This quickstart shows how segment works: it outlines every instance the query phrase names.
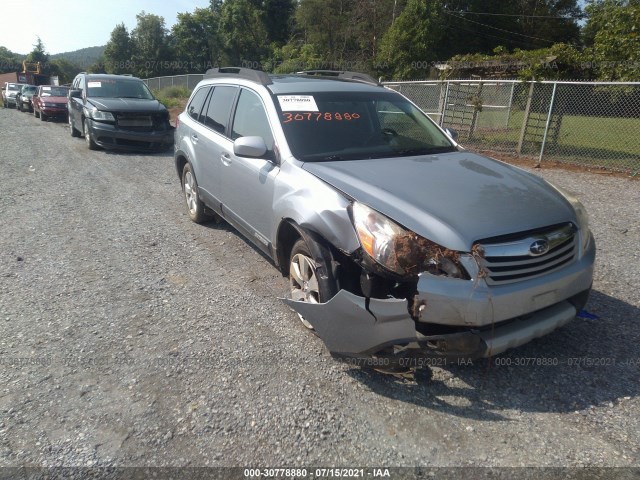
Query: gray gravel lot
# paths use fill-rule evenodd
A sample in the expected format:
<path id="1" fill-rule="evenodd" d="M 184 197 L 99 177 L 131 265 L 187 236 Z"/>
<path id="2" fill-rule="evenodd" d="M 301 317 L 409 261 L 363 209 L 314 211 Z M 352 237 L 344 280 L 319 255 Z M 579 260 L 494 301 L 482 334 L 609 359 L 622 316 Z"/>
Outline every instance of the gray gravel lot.
<path id="1" fill-rule="evenodd" d="M 559 466 L 640 466 L 640 214 L 640 182 L 618 177 L 546 169 L 535 172 L 576 194 L 587 206 L 599 250 L 594 291 L 587 309 L 600 319 L 578 319 L 552 334 L 495 359 L 433 369 L 432 376 L 422 371 L 412 383 L 350 367 L 331 358 L 321 341 L 305 330 L 294 314 L 278 300 L 288 285 L 271 263 L 227 225 L 198 226 L 188 221 L 171 153 L 142 155 L 88 151 L 83 140 L 71 138 L 64 123 L 42 122 L 17 111 L 0 108 L 0 466 Z M 524 359 L 535 359 L 531 365 L 516 365 Z"/>

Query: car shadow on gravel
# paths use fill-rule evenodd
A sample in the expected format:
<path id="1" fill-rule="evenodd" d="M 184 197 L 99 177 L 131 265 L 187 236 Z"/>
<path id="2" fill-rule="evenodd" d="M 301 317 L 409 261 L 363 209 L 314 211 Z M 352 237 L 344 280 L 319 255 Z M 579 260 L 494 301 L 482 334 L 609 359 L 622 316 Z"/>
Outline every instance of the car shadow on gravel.
<path id="1" fill-rule="evenodd" d="M 118 157 L 127 156 L 134 156 L 157 157 L 161 157 L 169 158 L 173 159 L 174 154 L 173 149 L 168 150 L 164 151 L 123 151 L 115 150 L 104 149 L 99 150 L 109 156 L 120 156 Z"/>
<path id="2" fill-rule="evenodd" d="M 272 259 L 257 247 L 239 232 L 224 219 L 219 219 L 217 220 L 211 220 L 204 223 L 201 226 L 214 230 L 226 232 L 233 235 L 265 260 L 269 262 L 275 269 L 276 267 Z"/>
<path id="3" fill-rule="evenodd" d="M 592 407 L 603 406 L 610 407 L 638 396 L 640 392 L 640 337 L 637 327 L 637 320 L 640 316 L 640 308 L 598 291 L 593 291 L 587 310 L 596 315 L 597 319 L 577 319 L 553 333 L 498 356 L 465 364 L 454 362 L 447 366 L 416 372 L 415 382 L 400 381 L 396 377 L 362 369 L 350 369 L 348 374 L 375 392 L 391 399 L 466 418 L 481 420 L 507 420 L 505 413 L 509 411 L 552 413 L 585 412 Z"/>

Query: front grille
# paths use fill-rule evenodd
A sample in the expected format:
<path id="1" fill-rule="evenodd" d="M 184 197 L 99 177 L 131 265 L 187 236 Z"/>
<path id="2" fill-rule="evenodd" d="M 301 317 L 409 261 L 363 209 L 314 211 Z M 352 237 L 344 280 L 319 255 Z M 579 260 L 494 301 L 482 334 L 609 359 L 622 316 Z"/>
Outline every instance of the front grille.
<path id="1" fill-rule="evenodd" d="M 122 114 L 117 115 L 117 121 L 118 127 L 128 130 L 139 131 L 151 131 L 153 124 L 153 120 L 152 116 L 148 115 L 140 115 Z"/>
<path id="2" fill-rule="evenodd" d="M 165 129 L 166 116 L 162 114 L 145 115 L 143 114 L 117 114 L 117 125 L 119 129 L 136 132 L 151 132 Z"/>
<path id="3" fill-rule="evenodd" d="M 487 275 L 486 280 L 489 285 L 501 285 L 530 279 L 550 273 L 566 266 L 574 262 L 577 254 L 577 242 L 576 229 L 571 223 L 540 230 L 521 233 L 507 237 L 488 239 L 477 243 L 485 255 L 480 258 L 480 262 Z M 535 248 L 549 247 L 543 253 Z"/>

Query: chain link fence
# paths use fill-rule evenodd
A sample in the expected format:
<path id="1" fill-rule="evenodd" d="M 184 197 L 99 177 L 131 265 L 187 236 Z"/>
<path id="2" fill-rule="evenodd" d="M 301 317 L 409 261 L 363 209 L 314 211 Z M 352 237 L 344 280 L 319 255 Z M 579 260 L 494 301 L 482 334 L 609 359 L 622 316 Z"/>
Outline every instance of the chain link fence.
<path id="1" fill-rule="evenodd" d="M 166 88 L 175 86 L 184 87 L 192 91 L 203 78 L 204 74 L 188 74 L 186 75 L 160 77 L 156 77 L 143 80 L 151 90 L 160 90 Z"/>
<path id="2" fill-rule="evenodd" d="M 455 129 L 459 135 L 458 141 L 466 148 L 489 153 L 493 152 L 532 158 L 538 164 L 547 160 L 588 167 L 594 167 L 633 173 L 640 171 L 640 82 L 524 82 L 516 80 L 448 80 L 444 81 L 386 82 L 386 86 L 402 93 L 414 102 L 442 127 Z M 177 85 L 193 90 L 204 74 L 189 74 L 176 76 L 150 78 L 143 81 L 154 91 Z"/>
<path id="3" fill-rule="evenodd" d="M 459 135 L 459 143 L 472 150 L 511 154 L 533 158 L 536 163 L 551 160 L 569 164 L 628 172 L 640 172 L 640 82 L 625 83 L 599 82 L 523 82 L 515 80 L 447 80 L 449 81 L 389 82 L 384 85 L 406 95 L 441 126 L 455 129 Z"/>

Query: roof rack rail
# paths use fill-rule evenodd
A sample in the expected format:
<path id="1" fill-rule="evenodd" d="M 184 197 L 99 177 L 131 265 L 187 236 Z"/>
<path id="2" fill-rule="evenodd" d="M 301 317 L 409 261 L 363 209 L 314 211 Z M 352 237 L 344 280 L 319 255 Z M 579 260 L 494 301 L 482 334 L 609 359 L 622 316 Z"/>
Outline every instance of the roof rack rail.
<path id="1" fill-rule="evenodd" d="M 273 83 L 268 74 L 262 71 L 238 67 L 221 67 L 219 68 L 214 68 L 207 70 L 204 76 L 205 79 L 223 77 L 236 76 L 256 82 L 266 86 Z"/>
<path id="2" fill-rule="evenodd" d="M 320 76 L 325 76 L 334 77 L 368 83 L 376 85 L 380 85 L 379 81 L 367 74 L 358 72 L 348 71 L 322 70 L 306 70 L 297 72 L 295 73 L 299 75 Z"/>

